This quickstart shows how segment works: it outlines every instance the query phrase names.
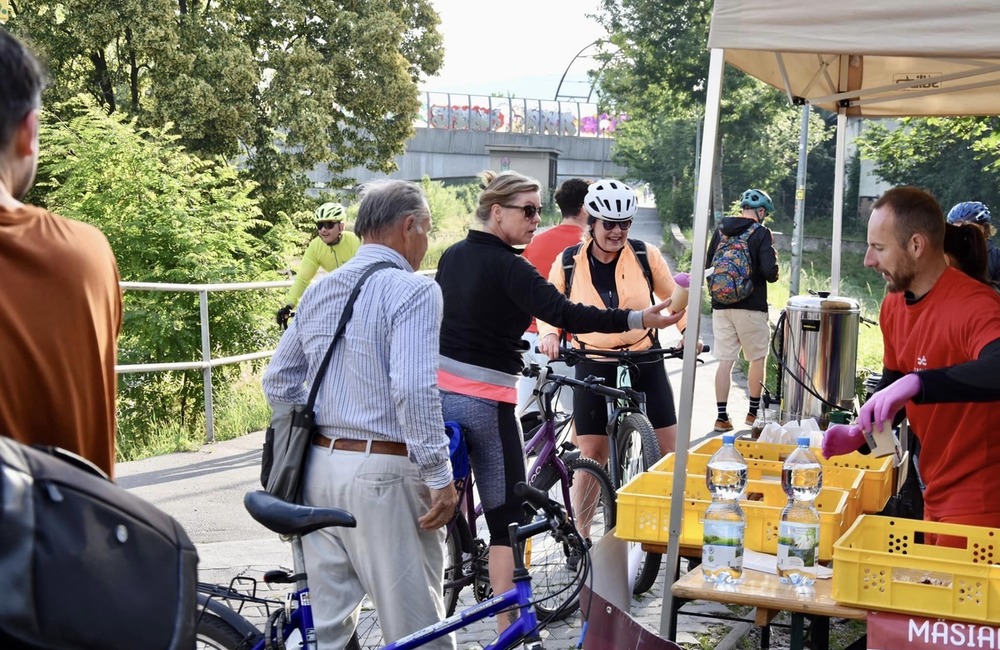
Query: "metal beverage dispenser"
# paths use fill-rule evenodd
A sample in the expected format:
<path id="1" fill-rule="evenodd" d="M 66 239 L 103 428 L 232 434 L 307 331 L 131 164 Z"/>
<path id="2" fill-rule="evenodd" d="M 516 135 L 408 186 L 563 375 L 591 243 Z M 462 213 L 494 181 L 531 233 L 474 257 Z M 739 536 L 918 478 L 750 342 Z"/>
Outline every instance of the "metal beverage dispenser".
<path id="1" fill-rule="evenodd" d="M 847 410 L 852 410 L 855 393 L 857 353 L 860 318 L 860 303 L 854 299 L 821 293 L 817 295 L 799 295 L 790 298 L 784 311 L 782 334 L 781 361 L 785 369 L 781 374 L 781 422 L 814 417 L 825 430 L 833 404 Z"/>

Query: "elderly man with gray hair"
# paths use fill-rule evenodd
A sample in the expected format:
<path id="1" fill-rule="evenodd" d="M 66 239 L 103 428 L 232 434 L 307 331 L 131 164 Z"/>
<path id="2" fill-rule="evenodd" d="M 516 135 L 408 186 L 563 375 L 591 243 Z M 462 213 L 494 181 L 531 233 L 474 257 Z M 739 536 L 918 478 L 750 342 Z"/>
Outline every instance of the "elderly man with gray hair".
<path id="1" fill-rule="evenodd" d="M 359 606 L 366 593 L 373 599 L 386 642 L 394 641 L 440 620 L 445 615 L 442 594 L 445 528 L 457 504 L 437 383 L 438 345 L 443 308 L 441 291 L 432 279 L 415 274 L 426 252 L 432 219 L 426 199 L 417 184 L 389 180 L 365 188 L 355 228 L 364 241 L 354 258 L 309 288 L 264 375 L 263 386 L 269 402 L 304 403 L 349 297 L 363 276 L 374 264 L 390 263 L 365 280 L 342 338 L 335 346 L 315 403 L 319 432 L 309 452 L 303 488 L 304 504 L 345 509 L 357 515 L 357 528 L 326 528 L 303 537 L 303 550 L 312 593 L 317 639 L 321 648 L 345 648 L 356 625 Z M 428 647 L 455 648 L 454 637 L 449 634 Z"/>

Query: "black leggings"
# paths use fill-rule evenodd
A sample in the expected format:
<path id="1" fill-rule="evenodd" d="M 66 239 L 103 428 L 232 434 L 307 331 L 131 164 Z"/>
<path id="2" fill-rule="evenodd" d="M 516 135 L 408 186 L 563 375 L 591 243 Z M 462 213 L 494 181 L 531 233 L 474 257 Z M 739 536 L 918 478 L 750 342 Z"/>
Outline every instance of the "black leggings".
<path id="1" fill-rule="evenodd" d="M 515 415 L 515 405 L 443 391 L 441 391 L 444 419 L 461 423 L 466 432 L 468 449 L 477 491 L 481 500 L 490 536 L 490 546 L 510 546 L 508 527 L 510 523 L 526 524 L 525 510 L 513 491 L 514 485 L 525 480 L 525 461 L 523 453 L 521 431 Z"/>
<path id="2" fill-rule="evenodd" d="M 635 363 L 630 369 L 630 377 L 632 388 L 645 393 L 647 414 L 653 428 L 663 428 L 678 424 L 672 391 L 662 359 L 656 358 L 649 361 Z M 578 435 L 606 435 L 607 421 L 607 403 L 604 397 L 578 388 L 574 393 L 574 404 L 573 417 Z M 592 361 L 579 362 L 575 368 L 576 378 L 581 380 L 591 375 L 605 378 L 604 386 L 617 387 L 618 364 L 614 362 Z"/>

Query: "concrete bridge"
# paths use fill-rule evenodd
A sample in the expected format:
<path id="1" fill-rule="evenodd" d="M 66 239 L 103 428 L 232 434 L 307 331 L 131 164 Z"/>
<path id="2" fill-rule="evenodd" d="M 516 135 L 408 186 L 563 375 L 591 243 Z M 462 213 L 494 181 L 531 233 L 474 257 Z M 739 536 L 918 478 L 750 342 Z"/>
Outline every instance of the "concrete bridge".
<path id="1" fill-rule="evenodd" d="M 610 176 L 621 177 L 626 171 L 611 162 L 615 126 L 628 117 L 598 113 L 596 104 L 590 103 L 432 93 L 422 93 L 422 110 L 415 120 L 416 133 L 407 144 L 405 153 L 395 159 L 397 170 L 390 174 L 377 173 L 363 168 L 348 169 L 344 174 L 360 183 L 379 178 L 389 178 L 418 181 L 425 176 L 442 181 L 467 182 L 482 170 L 515 170 L 538 179 L 548 188 L 553 188 L 567 178 L 578 177 L 593 179 Z M 315 189 L 323 189 L 332 176 L 325 167 L 319 167 L 309 174 Z"/>

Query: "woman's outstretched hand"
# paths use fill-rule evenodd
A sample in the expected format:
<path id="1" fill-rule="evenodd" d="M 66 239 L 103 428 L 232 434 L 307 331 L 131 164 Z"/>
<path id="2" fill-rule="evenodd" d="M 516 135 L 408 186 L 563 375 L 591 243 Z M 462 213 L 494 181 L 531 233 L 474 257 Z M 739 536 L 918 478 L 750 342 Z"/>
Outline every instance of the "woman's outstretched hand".
<path id="1" fill-rule="evenodd" d="M 642 321 L 643 327 L 649 329 L 649 328 L 662 329 L 674 325 L 682 319 L 686 313 L 686 309 L 676 313 L 661 313 L 669 307 L 672 300 L 668 299 L 660 303 L 653 305 L 642 312 L 643 316 Z"/>

